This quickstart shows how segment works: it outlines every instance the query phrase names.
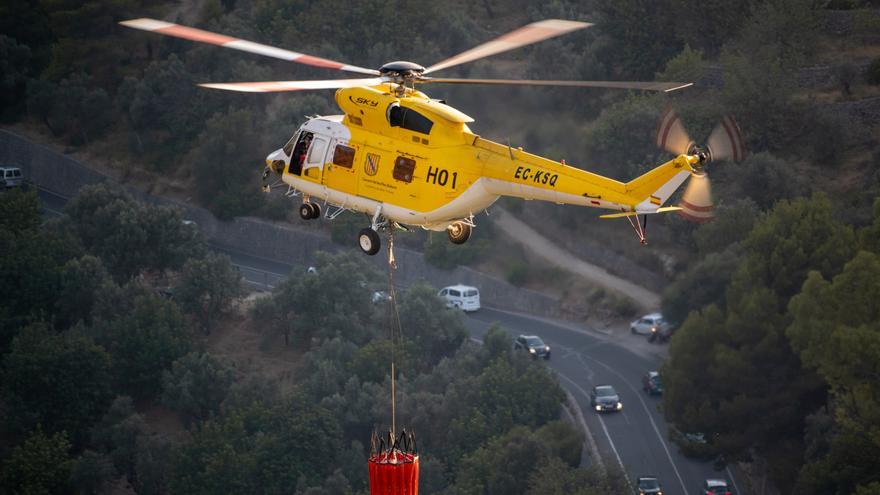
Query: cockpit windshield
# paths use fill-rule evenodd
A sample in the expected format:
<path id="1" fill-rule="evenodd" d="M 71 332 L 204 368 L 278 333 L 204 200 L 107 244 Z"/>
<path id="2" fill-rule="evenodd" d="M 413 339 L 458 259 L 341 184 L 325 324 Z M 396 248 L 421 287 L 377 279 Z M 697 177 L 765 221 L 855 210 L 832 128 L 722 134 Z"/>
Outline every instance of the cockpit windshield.
<path id="1" fill-rule="evenodd" d="M 299 132 L 298 130 L 291 138 L 283 147 L 284 154 L 288 157 L 290 157 L 297 139 Z"/>

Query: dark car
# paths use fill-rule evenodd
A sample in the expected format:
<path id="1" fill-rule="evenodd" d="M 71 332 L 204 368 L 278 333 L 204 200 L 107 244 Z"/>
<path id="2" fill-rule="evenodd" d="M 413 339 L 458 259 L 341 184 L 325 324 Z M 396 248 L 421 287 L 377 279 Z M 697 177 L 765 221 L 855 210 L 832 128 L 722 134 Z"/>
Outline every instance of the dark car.
<path id="1" fill-rule="evenodd" d="M 699 492 L 700 495 L 732 495 L 726 480 L 718 479 L 706 479 Z"/>
<path id="2" fill-rule="evenodd" d="M 639 476 L 636 484 L 639 495 L 662 495 L 662 488 L 657 478 L 653 476 Z"/>
<path id="3" fill-rule="evenodd" d="M 601 385 L 593 387 L 590 393 L 590 404 L 597 412 L 612 411 L 618 411 L 622 410 L 622 403 L 615 389 L 610 385 Z"/>
<path id="4" fill-rule="evenodd" d="M 643 389 L 651 395 L 662 395 L 663 390 L 661 381 L 659 373 L 656 371 L 648 371 L 642 378 Z"/>
<path id="5" fill-rule="evenodd" d="M 550 347 L 545 344 L 541 338 L 533 335 L 521 335 L 514 341 L 514 349 L 524 351 L 531 355 L 534 358 L 542 357 L 549 360 L 551 353 Z"/>

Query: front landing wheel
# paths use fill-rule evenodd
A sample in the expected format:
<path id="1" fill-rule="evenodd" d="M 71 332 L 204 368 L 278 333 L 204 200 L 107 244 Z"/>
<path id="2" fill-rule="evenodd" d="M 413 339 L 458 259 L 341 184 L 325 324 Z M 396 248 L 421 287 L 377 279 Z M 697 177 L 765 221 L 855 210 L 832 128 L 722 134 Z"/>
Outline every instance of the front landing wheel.
<path id="1" fill-rule="evenodd" d="M 455 244 L 463 244 L 470 238 L 472 231 L 472 227 L 466 223 L 458 221 L 451 224 L 447 229 L 448 239 Z"/>
<path id="2" fill-rule="evenodd" d="M 378 233 L 371 228 L 364 228 L 359 232 L 358 239 L 359 246 L 364 253 L 368 255 L 375 255 L 380 250 L 380 239 Z"/>

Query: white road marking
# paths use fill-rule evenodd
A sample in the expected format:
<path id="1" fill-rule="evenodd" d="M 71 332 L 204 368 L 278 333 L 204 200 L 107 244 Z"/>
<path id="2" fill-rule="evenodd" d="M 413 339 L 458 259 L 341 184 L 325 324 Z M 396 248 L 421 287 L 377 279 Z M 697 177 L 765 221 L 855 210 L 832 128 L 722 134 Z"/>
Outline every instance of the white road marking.
<path id="1" fill-rule="evenodd" d="M 626 473 L 626 471 L 623 464 L 615 445 L 612 440 L 609 432 L 601 415 L 601 414 L 597 415 L 597 416 L 601 426 L 611 446 L 613 452 L 623 473 Z M 629 485 L 629 476 L 625 476 L 625 477 Z"/>
<path id="2" fill-rule="evenodd" d="M 590 357 L 589 358 L 619 377 L 634 393 L 643 407 L 654 430 L 681 485 L 683 491 L 685 495 L 689 495 L 689 492 L 677 467 L 671 456 L 670 452 L 666 443 L 644 400 L 639 392 L 621 375 L 611 367 L 602 362 Z"/>
<path id="3" fill-rule="evenodd" d="M 734 491 L 736 493 L 741 493 L 738 488 L 735 481 L 733 474 L 730 469 L 729 466 L 726 466 L 726 471 L 733 485 Z"/>

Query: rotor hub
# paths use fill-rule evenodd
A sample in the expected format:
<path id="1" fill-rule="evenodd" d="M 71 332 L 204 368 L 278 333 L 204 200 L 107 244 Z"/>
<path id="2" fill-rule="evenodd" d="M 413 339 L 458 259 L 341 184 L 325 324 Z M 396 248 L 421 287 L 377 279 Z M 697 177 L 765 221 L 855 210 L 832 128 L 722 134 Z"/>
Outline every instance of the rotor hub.
<path id="1" fill-rule="evenodd" d="M 388 77 L 394 82 L 399 83 L 411 81 L 420 78 L 426 69 L 422 66 L 413 62 L 403 61 L 396 61 L 387 63 L 380 67 L 379 71 L 381 75 Z"/>

